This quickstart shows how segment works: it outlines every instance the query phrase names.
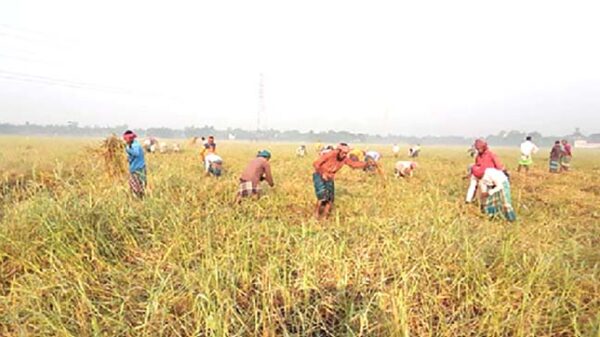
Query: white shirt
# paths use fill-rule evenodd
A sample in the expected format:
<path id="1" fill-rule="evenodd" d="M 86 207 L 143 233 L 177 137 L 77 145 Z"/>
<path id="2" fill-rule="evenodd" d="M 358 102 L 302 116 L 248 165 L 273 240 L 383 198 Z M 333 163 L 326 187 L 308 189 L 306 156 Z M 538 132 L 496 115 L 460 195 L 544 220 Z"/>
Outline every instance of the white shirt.
<path id="1" fill-rule="evenodd" d="M 365 154 L 365 156 L 371 157 L 373 160 L 377 161 L 381 158 L 381 154 L 376 151 L 367 151 Z"/>
<path id="2" fill-rule="evenodd" d="M 205 161 L 208 163 L 216 163 L 221 162 L 223 161 L 221 157 L 216 154 L 212 153 L 209 153 L 209 154 L 205 156 Z"/>
<path id="3" fill-rule="evenodd" d="M 525 141 L 520 145 L 521 153 L 524 156 L 530 157 L 531 155 L 537 153 L 539 149 L 533 142 L 529 141 Z"/>
<path id="4" fill-rule="evenodd" d="M 503 183 L 508 181 L 508 179 L 504 172 L 494 168 L 487 168 L 485 171 L 484 176 L 480 179 L 479 184 L 482 192 L 486 192 L 491 195 L 500 191 L 503 189 Z M 489 188 L 493 186 L 493 188 Z"/>
<path id="5" fill-rule="evenodd" d="M 396 146 L 393 146 L 392 151 L 395 153 L 399 153 L 400 151 L 400 147 L 398 145 L 394 145 Z"/>
<path id="6" fill-rule="evenodd" d="M 395 165 L 395 169 L 401 172 L 403 172 L 408 169 L 410 169 L 413 162 L 411 161 L 397 161 Z"/>

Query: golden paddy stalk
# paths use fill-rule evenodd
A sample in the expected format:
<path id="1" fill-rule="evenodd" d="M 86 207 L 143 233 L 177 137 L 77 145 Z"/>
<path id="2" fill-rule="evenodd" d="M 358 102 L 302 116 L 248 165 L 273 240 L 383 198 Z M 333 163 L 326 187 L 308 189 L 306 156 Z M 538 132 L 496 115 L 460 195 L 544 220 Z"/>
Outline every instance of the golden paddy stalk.
<path id="1" fill-rule="evenodd" d="M 518 222 L 488 221 L 475 206 L 463 204 L 466 182 L 460 178 L 470 160 L 462 147 L 425 148 L 414 178 L 407 180 L 392 179 L 393 160 L 389 147 L 379 147 L 388 176 L 385 188 L 380 177 L 345 168 L 336 180 L 337 194 L 336 207 L 330 220 L 318 222 L 311 217 L 314 198 L 311 179 L 313 154 L 296 159 L 293 145 L 220 142 L 219 153 L 225 160 L 225 175 L 219 179 L 204 177 L 196 148 L 189 146 L 181 153 L 146 155 L 151 192 L 143 202 L 130 197 L 125 177 L 109 177 L 99 154 L 85 153 L 89 141 L 71 141 L 76 150 L 48 160 L 49 164 L 27 178 L 28 184 L 20 198 L 2 198 L 0 232 L 0 336 L 449 336 L 472 335 L 499 336 L 594 336 L 598 334 L 600 299 L 600 210 L 600 153 L 576 150 L 572 173 L 548 176 L 543 155 L 536 156 L 536 166 L 528 176 L 513 173 L 511 179 Z M 233 205 L 239 173 L 259 148 L 269 147 L 276 186 L 258 201 Z M 5 150 L 24 140 L 16 138 L 0 139 L 3 157 L 19 163 L 20 153 Z M 518 149 L 499 149 L 497 154 L 515 171 Z M 12 170 L 28 173 L 36 163 L 12 165 Z M 40 172 L 56 172 L 52 185 L 42 181 Z"/>

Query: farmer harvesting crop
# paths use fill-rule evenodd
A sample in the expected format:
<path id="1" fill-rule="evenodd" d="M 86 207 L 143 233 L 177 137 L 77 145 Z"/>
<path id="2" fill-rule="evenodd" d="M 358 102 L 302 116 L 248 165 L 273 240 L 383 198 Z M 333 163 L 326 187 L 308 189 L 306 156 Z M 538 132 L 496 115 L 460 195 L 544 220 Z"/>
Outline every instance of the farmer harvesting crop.
<path id="1" fill-rule="evenodd" d="M 556 140 L 554 145 L 552 149 L 551 149 L 549 161 L 549 172 L 554 173 L 559 173 L 560 171 L 561 160 L 564 155 L 564 150 L 562 146 L 561 145 L 560 141 Z"/>
<path id="2" fill-rule="evenodd" d="M 348 154 L 349 159 L 353 161 L 364 161 L 365 152 L 359 149 L 352 149 Z"/>
<path id="3" fill-rule="evenodd" d="M 144 156 L 144 151 L 140 143 L 136 139 L 137 135 L 131 130 L 126 130 L 123 135 L 123 138 L 126 144 L 125 150 L 128 158 L 129 170 L 130 176 L 129 181 L 130 189 L 135 196 L 139 198 L 143 198 L 147 180 L 146 177 L 146 168 Z"/>
<path id="4" fill-rule="evenodd" d="M 489 150 L 487 142 L 483 139 L 477 139 L 474 143 L 474 147 L 477 151 L 477 155 L 475 161 L 474 167 L 480 167 L 484 169 L 489 168 L 495 168 L 499 170 L 504 171 L 505 169 L 504 165 L 501 163 L 496 154 Z M 477 188 L 477 180 L 472 175 L 470 181 L 467 193 L 466 200 L 464 200 L 468 203 L 472 202 Z"/>
<path id="5" fill-rule="evenodd" d="M 409 150 L 409 157 L 411 158 L 415 158 L 419 156 L 421 148 L 420 149 L 420 144 L 416 144 L 418 145 L 412 146 Z"/>
<path id="6" fill-rule="evenodd" d="M 205 158 L 206 171 L 206 175 L 212 175 L 216 177 L 220 177 L 222 173 L 222 169 L 223 161 L 221 157 L 214 153 L 209 153 Z"/>
<path id="7" fill-rule="evenodd" d="M 200 155 L 201 160 L 205 163 L 205 158 L 207 154 L 212 153 L 216 153 L 216 144 L 213 136 L 209 136 L 207 141 L 203 144 L 202 149 Z"/>
<path id="8" fill-rule="evenodd" d="M 472 175 L 479 180 L 479 184 L 481 191 L 481 205 L 483 212 L 491 217 L 500 216 L 509 221 L 516 221 L 516 215 L 512 206 L 510 186 L 508 178 L 503 171 L 493 168 L 484 168 L 481 166 L 472 166 Z"/>
<path id="9" fill-rule="evenodd" d="M 526 172 L 528 172 L 530 167 L 533 163 L 532 155 L 536 153 L 539 149 L 532 141 L 532 136 L 527 136 L 525 141 L 520 145 L 521 155 L 518 165 L 519 165 L 517 170 L 519 173 L 524 166 Z"/>
<path id="10" fill-rule="evenodd" d="M 560 162 L 562 171 L 567 171 L 569 170 L 572 157 L 572 150 L 571 146 L 565 138 L 561 142 L 563 149 L 563 154 Z"/>
<path id="11" fill-rule="evenodd" d="M 366 167 L 367 163 L 351 161 L 348 155 L 350 148 L 346 143 L 340 143 L 337 148 L 319 157 L 313 164 L 315 171 L 313 174 L 313 180 L 317 202 L 315 208 L 315 215 L 318 219 L 322 217 L 328 217 L 334 203 L 335 195 L 335 187 L 334 182 L 335 174 L 345 165 L 358 169 Z"/>
<path id="12" fill-rule="evenodd" d="M 413 172 L 417 167 L 417 163 L 412 161 L 397 161 L 395 165 L 395 176 L 396 178 L 403 177 L 412 177 L 413 173 Z"/>
<path id="13" fill-rule="evenodd" d="M 258 153 L 256 158 L 251 161 L 243 172 L 239 180 L 239 188 L 236 200 L 239 204 L 244 197 L 254 196 L 257 200 L 260 195 L 260 181 L 266 180 L 271 187 L 274 187 L 274 183 L 269 162 L 272 154 L 266 150 L 260 150 Z"/>
<path id="14" fill-rule="evenodd" d="M 306 156 L 307 152 L 306 145 L 302 144 L 296 149 L 296 156 L 298 157 L 302 157 Z"/>
<path id="15" fill-rule="evenodd" d="M 323 149 L 319 152 L 319 156 L 321 156 L 330 152 L 334 150 L 334 147 L 331 145 L 326 145 L 328 146 L 321 148 Z"/>
<path id="16" fill-rule="evenodd" d="M 314 148 L 316 153 L 318 154 L 324 149 L 324 145 L 319 141 L 321 140 L 318 140 L 317 143 L 316 143 Z"/>
<path id="17" fill-rule="evenodd" d="M 381 175 L 383 175 L 383 171 L 379 163 L 380 160 L 382 156 L 379 152 L 372 150 L 370 150 L 365 153 L 365 157 L 364 160 L 367 164 L 365 168 L 363 169 L 367 172 L 371 172 L 376 171 Z"/>

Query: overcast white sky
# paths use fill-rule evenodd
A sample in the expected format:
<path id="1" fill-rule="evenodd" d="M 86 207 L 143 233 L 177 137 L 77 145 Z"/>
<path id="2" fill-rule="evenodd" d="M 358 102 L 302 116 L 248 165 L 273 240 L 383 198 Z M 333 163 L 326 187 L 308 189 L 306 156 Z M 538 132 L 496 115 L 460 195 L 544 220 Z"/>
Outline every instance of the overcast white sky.
<path id="1" fill-rule="evenodd" d="M 600 1 L 311 1 L 250 1 L 4 0 L 0 2 L 0 122 L 65 123 L 72 120 L 81 124 L 182 127 L 192 125 L 255 129 L 259 98 L 259 73 L 264 73 L 265 116 L 261 119 L 261 128 L 313 130 L 344 130 L 373 133 L 486 135 L 506 129 L 537 130 L 545 134 L 565 134 L 580 126 L 584 133 L 600 132 Z"/>

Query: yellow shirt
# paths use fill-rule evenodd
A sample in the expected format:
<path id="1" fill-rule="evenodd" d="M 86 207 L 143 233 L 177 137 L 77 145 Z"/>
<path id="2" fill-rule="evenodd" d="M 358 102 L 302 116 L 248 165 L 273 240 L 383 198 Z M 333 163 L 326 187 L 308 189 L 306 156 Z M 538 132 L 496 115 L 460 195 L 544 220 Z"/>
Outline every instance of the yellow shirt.
<path id="1" fill-rule="evenodd" d="M 362 151 L 358 149 L 352 149 L 354 150 L 350 151 L 348 155 L 351 156 L 355 157 L 360 161 L 364 161 L 364 155 L 363 151 Z"/>

